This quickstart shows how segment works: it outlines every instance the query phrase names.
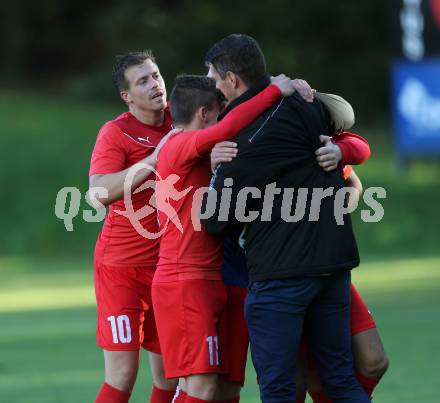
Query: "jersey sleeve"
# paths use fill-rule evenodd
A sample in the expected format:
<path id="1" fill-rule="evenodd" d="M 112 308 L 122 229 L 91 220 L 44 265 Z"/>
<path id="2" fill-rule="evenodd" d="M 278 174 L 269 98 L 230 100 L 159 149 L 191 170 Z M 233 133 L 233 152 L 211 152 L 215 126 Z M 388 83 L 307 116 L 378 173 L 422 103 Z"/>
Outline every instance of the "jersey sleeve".
<path id="1" fill-rule="evenodd" d="M 281 97 L 281 90 L 276 86 L 271 84 L 252 98 L 234 108 L 227 114 L 223 120 L 208 128 L 195 131 L 178 134 L 174 140 L 175 151 L 179 150 L 179 152 L 167 152 L 167 159 L 169 164 L 175 171 L 179 171 L 183 166 L 196 159 L 208 154 L 216 143 L 230 139 L 251 123 L 268 108 L 274 104 Z"/>
<path id="2" fill-rule="evenodd" d="M 241 130 L 250 124 L 262 113 L 279 99 L 281 95 L 280 89 L 276 86 L 272 84 L 252 98 L 234 108 L 222 121 L 206 129 L 200 130 L 196 132 L 196 136 L 195 145 L 199 154 L 202 155 L 208 153 L 216 143 L 227 140 L 235 136 Z"/>
<path id="3" fill-rule="evenodd" d="M 331 133 L 338 133 L 345 130 L 349 130 L 353 126 L 355 122 L 355 118 L 354 111 L 351 105 L 343 98 L 337 95 L 324 93 L 316 92 L 315 97 L 321 101 L 324 105 L 329 114 L 329 116 L 331 123 Z"/>
<path id="4" fill-rule="evenodd" d="M 340 147 L 342 154 L 342 163 L 345 164 L 358 165 L 363 163 L 370 157 L 371 153 L 369 144 L 367 140 L 357 134 L 346 131 L 334 136 L 335 143 Z"/>
<path id="5" fill-rule="evenodd" d="M 107 174 L 121 171 L 125 168 L 126 154 L 121 135 L 121 130 L 115 125 L 110 122 L 103 125 L 99 132 L 92 154 L 89 173 L 89 177 L 96 174 Z"/>

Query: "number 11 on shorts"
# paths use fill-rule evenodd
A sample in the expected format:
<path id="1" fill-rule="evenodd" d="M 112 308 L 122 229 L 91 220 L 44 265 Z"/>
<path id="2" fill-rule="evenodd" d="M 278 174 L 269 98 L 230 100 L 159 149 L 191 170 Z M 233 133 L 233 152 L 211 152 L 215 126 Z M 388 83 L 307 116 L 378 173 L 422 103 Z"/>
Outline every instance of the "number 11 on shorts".
<path id="1" fill-rule="evenodd" d="M 210 364 L 211 366 L 216 365 L 219 365 L 218 340 L 218 336 L 207 336 L 206 340 L 208 344 L 209 352 L 209 358 Z M 214 363 L 214 347 L 215 349 L 215 365 Z"/>

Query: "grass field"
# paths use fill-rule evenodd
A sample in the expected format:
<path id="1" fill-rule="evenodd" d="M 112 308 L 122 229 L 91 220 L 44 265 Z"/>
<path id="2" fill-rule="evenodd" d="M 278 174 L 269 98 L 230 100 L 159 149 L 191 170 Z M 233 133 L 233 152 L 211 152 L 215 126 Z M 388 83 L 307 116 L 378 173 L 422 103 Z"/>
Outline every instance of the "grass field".
<path id="1" fill-rule="evenodd" d="M 1 221 L 3 237 L 0 250 L 0 402 L 78 403 L 92 402 L 102 380 L 102 352 L 95 347 L 95 315 L 91 265 L 94 243 L 101 224 L 84 223 L 80 214 L 74 220 L 74 232 L 67 232 L 62 222 L 55 217 L 54 206 L 57 192 L 64 186 L 75 186 L 84 194 L 87 188 L 87 173 L 90 155 L 99 125 L 124 110 L 122 105 L 109 106 L 64 99 L 59 96 L 44 96 L 10 91 L 0 98 L 0 116 L 5 147 L 0 147 L 0 159 L 5 167 L 13 167 L 13 174 L 0 175 L 0 184 L 3 191 L 0 200 Z M 355 129 L 369 139 L 373 154 L 368 163 L 356 169 L 365 186 L 383 186 L 388 196 L 383 202 L 385 215 L 381 223 L 369 224 L 361 222 L 359 211 L 352 214 L 363 263 L 354 273 L 356 284 L 366 299 L 377 320 L 391 363 L 390 369 L 375 395 L 375 402 L 392 403 L 438 403 L 440 348 L 440 262 L 438 201 L 440 197 L 440 171 L 438 162 L 413 162 L 405 176 L 394 169 L 390 129 L 385 123 L 375 127 Z M 146 402 L 151 384 L 145 356 L 132 402 Z M 248 364 L 248 381 L 242 394 L 243 402 L 259 401 L 252 366 Z M 19 158 L 10 150 L 21 150 Z"/>
<path id="2" fill-rule="evenodd" d="M 91 268 L 89 263 L 35 260 L 20 258 L 3 259 L 0 262 L 2 269 L 2 281 L 0 285 L 0 401 L 19 403 L 69 403 L 92 402 L 102 380 L 102 352 L 94 346 L 95 315 Z M 378 323 L 392 366 L 375 394 L 375 402 L 392 403 L 418 402 L 429 403 L 438 403 L 438 391 L 440 352 L 440 257 L 434 258 L 369 262 L 354 272 L 355 282 L 369 304 Z M 146 402 L 151 383 L 144 355 L 142 369 L 132 398 L 132 402 Z M 258 402 L 258 394 L 251 362 L 248 362 L 248 380 L 242 394 L 242 402 Z"/>

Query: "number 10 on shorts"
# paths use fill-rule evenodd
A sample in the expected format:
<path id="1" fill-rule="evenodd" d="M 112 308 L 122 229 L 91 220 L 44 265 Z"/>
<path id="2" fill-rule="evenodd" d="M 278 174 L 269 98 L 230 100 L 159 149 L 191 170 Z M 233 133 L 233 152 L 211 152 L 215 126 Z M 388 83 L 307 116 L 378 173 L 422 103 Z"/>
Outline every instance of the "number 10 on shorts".
<path id="1" fill-rule="evenodd" d="M 119 343 L 130 343 L 132 339 L 131 334 L 131 330 L 130 323 L 129 319 L 127 315 L 121 315 L 116 317 L 114 316 L 110 316 L 106 319 L 110 322 L 112 331 L 113 343 L 117 344 Z"/>
<path id="2" fill-rule="evenodd" d="M 208 344 L 209 352 L 209 358 L 210 364 L 211 366 L 215 365 L 219 365 L 219 356 L 218 349 L 219 351 L 218 344 L 218 336 L 207 336 L 206 340 Z M 215 350 L 215 364 L 214 361 L 214 348 Z"/>

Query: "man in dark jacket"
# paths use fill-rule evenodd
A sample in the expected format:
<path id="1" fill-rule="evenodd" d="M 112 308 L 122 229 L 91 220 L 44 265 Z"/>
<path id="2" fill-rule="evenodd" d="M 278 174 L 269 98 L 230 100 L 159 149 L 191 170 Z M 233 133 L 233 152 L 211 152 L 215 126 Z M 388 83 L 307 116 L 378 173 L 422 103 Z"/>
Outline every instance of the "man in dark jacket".
<path id="1" fill-rule="evenodd" d="M 234 140 L 238 145 L 238 155 L 232 161 L 217 167 L 210 185 L 211 192 L 217 192 L 217 203 L 212 203 L 213 197 L 205 198 L 202 221 L 208 231 L 223 236 L 241 229 L 250 280 L 249 294 L 246 300 L 245 313 L 250 335 L 252 357 L 259 379 L 262 402 L 294 402 L 296 357 L 302 333 L 306 332 L 318 365 L 322 382 L 329 396 L 336 402 L 369 402 L 353 373 L 349 320 L 350 270 L 360 263 L 349 215 L 340 215 L 345 197 L 344 185 L 340 169 L 326 173 L 317 163 L 315 153 L 320 146 L 320 136 L 330 134 L 332 130 L 326 110 L 319 101 L 308 103 L 295 94 L 277 103 L 241 132 Z M 255 40 L 245 35 L 230 35 L 213 46 L 206 56 L 210 76 L 215 79 L 218 87 L 230 101 L 222 116 L 269 85 L 264 56 Z M 339 150 L 344 163 L 352 163 L 358 156 L 353 155 L 351 148 L 341 142 Z"/>

